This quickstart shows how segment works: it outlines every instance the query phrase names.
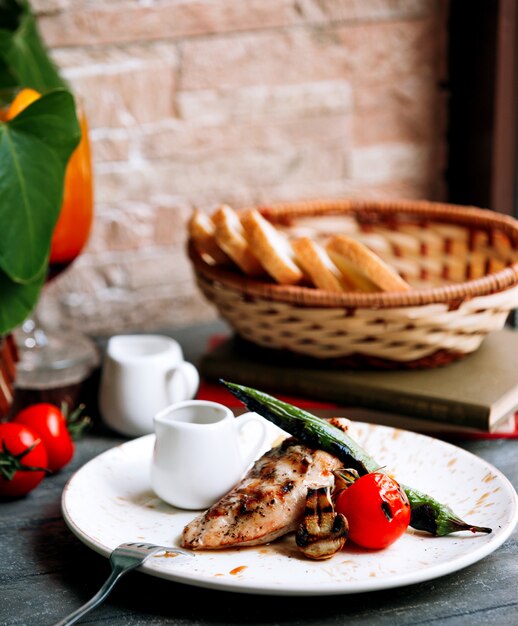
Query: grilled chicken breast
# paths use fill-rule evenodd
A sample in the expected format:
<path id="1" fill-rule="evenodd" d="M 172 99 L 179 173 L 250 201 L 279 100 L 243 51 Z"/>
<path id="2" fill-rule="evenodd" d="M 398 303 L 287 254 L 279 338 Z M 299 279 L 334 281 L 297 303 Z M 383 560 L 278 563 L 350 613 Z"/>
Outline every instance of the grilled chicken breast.
<path id="1" fill-rule="evenodd" d="M 223 548 L 264 544 L 296 529 L 303 516 L 308 487 L 332 486 L 334 482 L 333 470 L 341 466 L 340 460 L 325 452 L 309 448 L 290 438 L 266 453 L 257 461 L 240 483 L 204 513 L 188 524 L 183 531 L 182 546 L 194 550 Z"/>

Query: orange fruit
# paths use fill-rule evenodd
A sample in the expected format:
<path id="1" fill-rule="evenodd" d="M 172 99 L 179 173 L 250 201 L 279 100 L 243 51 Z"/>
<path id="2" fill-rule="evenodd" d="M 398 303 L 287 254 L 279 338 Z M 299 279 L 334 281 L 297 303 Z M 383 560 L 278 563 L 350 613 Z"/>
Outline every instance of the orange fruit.
<path id="1" fill-rule="evenodd" d="M 79 119 L 83 136 L 78 146 L 70 158 L 66 172 L 63 203 L 60 215 L 53 234 L 50 257 L 50 263 L 65 264 L 71 262 L 80 252 L 88 239 L 93 219 L 93 192 L 92 165 L 88 130 L 86 116 L 80 112 Z"/>
<path id="2" fill-rule="evenodd" d="M 93 218 L 93 198 L 92 167 L 87 123 L 85 115 L 80 113 L 79 118 L 82 133 L 82 137 L 78 146 L 71 156 L 65 174 L 63 203 L 58 221 L 53 234 L 50 256 L 50 262 L 54 264 L 65 264 L 71 262 L 80 252 L 88 238 Z M 24 88 L 17 95 L 7 110 L 6 121 L 13 119 L 34 101 L 40 98 L 41 94 L 31 88 Z"/>
<path id="3" fill-rule="evenodd" d="M 35 90 L 31 88 L 23 88 L 17 95 L 11 104 L 7 112 L 6 117 L 7 121 L 11 120 L 15 117 L 20 113 L 33 102 L 41 97 L 41 94 Z"/>

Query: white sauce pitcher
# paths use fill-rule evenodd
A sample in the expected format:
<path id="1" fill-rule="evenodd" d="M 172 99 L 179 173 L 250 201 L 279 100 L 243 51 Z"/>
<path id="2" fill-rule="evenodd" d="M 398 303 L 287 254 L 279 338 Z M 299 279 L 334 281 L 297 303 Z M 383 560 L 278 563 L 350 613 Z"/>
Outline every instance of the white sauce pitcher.
<path id="1" fill-rule="evenodd" d="M 156 437 L 151 470 L 151 485 L 156 494 L 167 503 L 182 509 L 204 509 L 210 506 L 233 487 L 240 479 L 249 465 L 256 458 L 264 443 L 267 435 L 266 420 L 255 413 L 247 413 L 235 418 L 230 409 L 218 403 L 200 400 L 192 400 L 174 404 L 158 413 L 154 418 Z M 250 450 L 246 450 L 241 435 L 243 428 L 254 421 L 258 431 Z"/>
<path id="2" fill-rule="evenodd" d="M 111 338 L 108 343 L 102 370 L 99 395 L 99 405 L 102 417 L 109 427 L 127 436 L 137 436 L 153 433 L 153 419 L 157 412 L 175 402 L 191 399 L 196 393 L 199 383 L 199 374 L 193 364 L 184 361 L 181 345 L 172 338 L 162 335 L 119 335 Z"/>

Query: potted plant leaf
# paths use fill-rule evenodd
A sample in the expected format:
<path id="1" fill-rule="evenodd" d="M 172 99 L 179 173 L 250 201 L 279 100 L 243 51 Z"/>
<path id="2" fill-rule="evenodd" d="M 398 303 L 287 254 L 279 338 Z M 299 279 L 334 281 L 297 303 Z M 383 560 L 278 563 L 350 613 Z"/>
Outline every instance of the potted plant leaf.
<path id="1" fill-rule="evenodd" d="M 11 345 L 5 340 L 13 329 L 22 323 L 35 306 L 46 278 L 52 234 L 59 215 L 63 199 L 65 173 L 69 159 L 81 139 L 81 132 L 74 99 L 48 55 L 38 32 L 36 22 L 29 5 L 25 0 L 0 0 L 0 257 L 0 335 L 9 359 Z M 4 114 L 16 88 L 35 88 L 42 96 L 9 121 Z M 9 376 L 12 368 L 6 363 L 0 371 L 0 395 L 6 396 L 2 376 Z M 3 406 L 0 400 L 0 415 Z"/>

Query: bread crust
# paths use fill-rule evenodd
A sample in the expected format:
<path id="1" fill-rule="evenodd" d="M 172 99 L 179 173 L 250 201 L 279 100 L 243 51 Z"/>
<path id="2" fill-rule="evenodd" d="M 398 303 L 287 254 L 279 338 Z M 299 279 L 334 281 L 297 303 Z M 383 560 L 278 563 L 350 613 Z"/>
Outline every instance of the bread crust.
<path id="1" fill-rule="evenodd" d="M 212 220 L 215 226 L 215 237 L 218 244 L 245 274 L 252 276 L 260 276 L 264 274 L 264 269 L 258 259 L 252 252 L 245 236 L 244 231 L 240 219 L 235 211 L 226 205 L 222 205 L 213 213 Z"/>
<path id="2" fill-rule="evenodd" d="M 343 235 L 336 235 L 327 243 L 326 248 L 334 263 L 348 276 L 347 271 L 352 268 L 363 275 L 381 291 L 406 291 L 410 289 L 410 285 L 391 267 L 362 243 Z M 357 277 L 353 276 L 356 282 Z"/>
<path id="3" fill-rule="evenodd" d="M 346 281 L 332 263 L 323 248 L 309 237 L 302 237 L 291 242 L 292 249 L 294 250 L 297 261 L 313 283 L 317 288 L 335 292 L 342 292 L 355 289 L 354 285 Z"/>
<path id="4" fill-rule="evenodd" d="M 262 265 L 273 279 L 280 284 L 295 284 L 301 281 L 303 277 L 303 273 L 293 260 L 293 253 L 288 242 L 280 232 L 255 209 L 244 213 L 241 220 L 248 242 Z"/>
<path id="5" fill-rule="evenodd" d="M 202 256 L 208 255 L 214 264 L 219 265 L 227 265 L 231 264 L 231 260 L 227 254 L 219 247 L 215 237 L 215 228 L 211 218 L 207 215 L 196 209 L 189 221 L 188 228 L 189 234 L 194 243 L 195 247 Z"/>

